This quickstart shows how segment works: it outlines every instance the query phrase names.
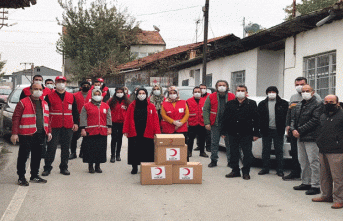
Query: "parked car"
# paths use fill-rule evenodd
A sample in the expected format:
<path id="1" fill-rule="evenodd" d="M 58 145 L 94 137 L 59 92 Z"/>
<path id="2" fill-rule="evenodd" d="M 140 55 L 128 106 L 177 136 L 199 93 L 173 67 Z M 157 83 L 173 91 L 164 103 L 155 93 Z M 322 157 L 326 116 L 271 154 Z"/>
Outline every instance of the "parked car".
<path id="1" fill-rule="evenodd" d="M 253 143 L 252 152 L 255 159 L 262 159 L 262 138 L 261 138 L 254 142 Z M 291 147 L 286 135 L 285 133 L 283 152 L 284 152 L 284 159 L 291 159 L 291 154 L 290 156 L 291 148 Z M 257 105 L 267 97 L 249 97 L 249 99 L 256 101 Z M 274 147 L 272 143 L 271 155 L 271 159 L 276 159 Z M 224 150 L 225 148 L 225 143 L 223 138 L 220 138 L 220 142 L 219 144 Z"/>
<path id="2" fill-rule="evenodd" d="M 2 99 L 6 102 L 9 95 L 12 91 L 11 87 L 9 86 L 0 86 L 0 99 Z"/>

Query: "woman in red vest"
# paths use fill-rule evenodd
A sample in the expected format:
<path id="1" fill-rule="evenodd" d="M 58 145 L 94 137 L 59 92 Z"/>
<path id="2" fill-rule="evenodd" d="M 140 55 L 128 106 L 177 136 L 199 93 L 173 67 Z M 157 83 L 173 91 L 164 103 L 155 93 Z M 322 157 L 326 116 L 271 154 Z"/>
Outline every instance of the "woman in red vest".
<path id="1" fill-rule="evenodd" d="M 112 119 L 112 129 L 111 154 L 111 158 L 110 162 L 113 163 L 117 160 L 117 161 L 121 161 L 120 153 L 121 151 L 123 132 L 122 134 L 124 120 L 125 120 L 127 109 L 130 103 L 129 99 L 128 99 L 126 94 L 124 92 L 124 88 L 115 88 L 115 93 L 112 98 L 108 101 L 108 105 L 110 106 Z"/>
<path id="2" fill-rule="evenodd" d="M 168 98 L 163 102 L 161 110 L 162 119 L 163 119 L 161 122 L 162 132 L 168 134 L 177 133 L 181 133 L 185 135 L 187 141 L 187 132 L 188 130 L 187 123 L 189 116 L 189 110 L 185 100 L 180 100 L 177 90 L 175 86 L 171 86 L 168 90 Z"/>
<path id="3" fill-rule="evenodd" d="M 154 135 L 161 133 L 160 130 L 159 121 L 157 113 L 155 106 L 148 101 L 148 94 L 147 90 L 143 88 L 139 88 L 136 92 L 136 98 L 129 106 L 123 128 L 124 135 L 128 137 L 128 164 L 132 165 L 132 169 L 131 174 L 137 174 L 138 170 L 138 165 L 142 162 L 154 162 Z"/>
<path id="4" fill-rule="evenodd" d="M 81 111 L 80 120 L 81 136 L 83 136 L 84 145 L 83 148 L 83 162 L 88 163 L 89 165 L 89 172 L 92 173 L 96 172 L 99 173 L 103 173 L 100 167 L 100 163 L 106 163 L 107 139 L 107 135 L 111 134 L 111 126 L 112 124 L 110 108 L 106 103 L 102 102 L 102 95 L 100 89 L 94 89 L 92 92 L 92 97 L 91 102 L 85 104 Z M 95 162 L 95 170 L 93 165 Z"/>

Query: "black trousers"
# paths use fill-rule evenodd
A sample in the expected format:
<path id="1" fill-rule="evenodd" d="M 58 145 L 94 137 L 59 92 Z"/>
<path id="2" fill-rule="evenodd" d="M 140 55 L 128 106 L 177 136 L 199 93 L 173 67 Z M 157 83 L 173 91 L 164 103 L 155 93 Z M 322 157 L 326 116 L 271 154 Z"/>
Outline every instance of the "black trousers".
<path id="1" fill-rule="evenodd" d="M 291 172 L 297 175 L 299 175 L 301 174 L 301 170 L 298 158 L 298 151 L 297 142 L 297 138 L 295 138 L 292 134 L 290 137 L 291 151 L 292 161 L 292 165 Z"/>
<path id="2" fill-rule="evenodd" d="M 197 136 L 197 141 L 199 149 L 200 149 L 200 153 L 203 153 L 205 148 L 206 132 L 206 130 L 204 126 L 198 125 L 196 126 L 189 126 L 188 129 L 188 144 L 187 142 L 188 148 L 188 152 L 192 152 L 194 143 L 194 140 Z"/>
<path id="3" fill-rule="evenodd" d="M 284 139 L 284 135 L 280 135 L 278 134 L 276 129 L 269 129 L 268 134 L 268 136 L 264 136 L 262 137 L 262 141 L 263 147 L 262 152 L 263 168 L 267 170 L 271 169 L 270 168 L 270 155 L 272 143 L 274 144 L 274 147 L 277 164 L 277 171 L 282 171 L 283 169 L 283 151 Z"/>
<path id="4" fill-rule="evenodd" d="M 45 163 L 44 170 L 47 171 L 51 171 L 53 167 L 52 166 L 52 162 L 53 164 L 55 158 L 57 146 L 60 142 L 61 148 L 61 162 L 59 167 L 61 170 L 68 169 L 69 150 L 73 133 L 72 128 L 68 129 L 63 127 L 61 128 L 52 128 L 52 139 L 49 143 L 48 141 L 47 151 L 45 159 Z"/>
<path id="5" fill-rule="evenodd" d="M 70 151 L 72 153 L 76 153 L 77 146 L 77 142 L 80 137 L 81 137 L 81 130 L 79 127 L 78 131 L 74 132 L 73 133 L 73 134 L 71 142 Z M 82 145 L 80 148 L 80 154 L 82 151 L 82 147 L 81 149 Z"/>
<path id="6" fill-rule="evenodd" d="M 206 134 L 205 145 L 207 151 L 210 151 L 211 149 L 211 131 L 209 130 L 204 129 L 206 130 Z M 197 145 L 199 148 L 199 140 L 197 136 Z"/>
<path id="7" fill-rule="evenodd" d="M 116 123 L 112 122 L 112 131 L 111 138 L 112 136 L 111 147 L 111 155 L 114 156 L 120 156 L 120 155 L 122 144 L 123 132 L 122 134 L 123 128 L 123 123 Z"/>
<path id="8" fill-rule="evenodd" d="M 41 133 L 37 134 L 37 133 L 31 136 L 29 135 L 19 135 L 19 139 L 20 143 L 17 162 L 17 173 L 19 177 L 20 178 L 24 177 L 26 172 L 26 162 L 29 157 L 31 151 L 31 160 L 30 164 L 31 172 L 31 177 L 35 177 L 38 175 L 39 171 L 40 164 L 42 151 L 44 147 L 45 143 L 46 136 L 45 133 Z"/>
<path id="9" fill-rule="evenodd" d="M 240 172 L 239 163 L 240 158 L 241 154 L 240 155 L 240 150 L 242 150 L 243 154 L 243 164 L 242 173 L 244 174 L 248 174 L 250 173 L 250 169 L 253 161 L 252 146 L 253 137 L 251 136 L 235 136 L 229 135 L 229 139 L 230 155 L 231 153 L 230 160 L 230 168 L 231 166 L 233 172 L 239 173 Z"/>

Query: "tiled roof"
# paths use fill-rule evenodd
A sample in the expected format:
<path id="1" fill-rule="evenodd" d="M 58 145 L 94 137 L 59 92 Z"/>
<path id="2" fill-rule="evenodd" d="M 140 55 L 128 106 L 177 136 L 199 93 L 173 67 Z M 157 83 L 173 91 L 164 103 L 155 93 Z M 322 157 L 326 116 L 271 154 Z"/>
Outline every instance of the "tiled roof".
<path id="1" fill-rule="evenodd" d="M 137 37 L 138 39 L 138 44 L 141 45 L 166 45 L 166 44 L 162 37 L 158 31 L 148 31 L 140 30 L 138 33 Z"/>
<path id="2" fill-rule="evenodd" d="M 134 69 L 142 67 L 152 63 L 159 60 L 175 55 L 186 52 L 192 49 L 196 49 L 203 46 L 203 42 L 198 42 L 200 43 L 194 43 L 186 45 L 180 46 L 162 51 L 143 58 L 132 61 L 118 66 L 117 69 L 121 71 L 129 69 Z M 213 38 L 208 40 L 208 43 L 211 43 L 217 41 L 226 39 L 230 39 L 231 41 L 240 39 L 232 34 L 228 34 L 230 35 L 220 36 L 222 37 Z"/>
<path id="3" fill-rule="evenodd" d="M 30 2 L 33 6 L 34 5 L 36 4 L 36 0 L 1 0 L 0 3 L 0 8 L 19 8 L 30 7 Z"/>

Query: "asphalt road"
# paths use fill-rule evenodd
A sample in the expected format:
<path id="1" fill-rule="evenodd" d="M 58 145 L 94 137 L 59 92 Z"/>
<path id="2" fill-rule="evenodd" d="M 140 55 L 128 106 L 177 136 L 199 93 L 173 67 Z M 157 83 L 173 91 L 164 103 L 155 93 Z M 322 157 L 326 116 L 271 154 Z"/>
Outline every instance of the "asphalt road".
<path id="1" fill-rule="evenodd" d="M 198 157 L 198 153 L 194 151 L 191 161 L 199 161 L 203 163 L 203 184 L 144 186 L 140 185 L 140 175 L 130 175 L 131 168 L 127 163 L 127 141 L 123 141 L 122 162 L 102 164 L 103 174 L 88 174 L 88 165 L 83 163 L 80 157 L 69 162 L 70 176 L 66 176 L 59 174 L 60 151 L 58 150 L 51 175 L 47 177 L 48 183 L 44 184 L 30 183 L 30 187 L 21 187 L 17 186 L 16 161 L 18 146 L 9 145 L 5 149 L 11 152 L 4 154 L 0 160 L 0 221 L 19 220 L 116 220 L 221 220 L 252 220 L 257 221 L 274 220 L 343 220 L 343 210 L 333 210 L 330 203 L 311 203 L 312 196 L 307 196 L 302 192 L 293 191 L 292 187 L 300 184 L 300 181 L 283 181 L 275 175 L 275 171 L 268 175 L 260 176 L 256 175 L 261 168 L 252 168 L 250 181 L 246 181 L 241 178 L 228 179 L 223 176 L 231 171 L 226 165 L 224 153 L 220 153 L 218 168 L 208 168 L 209 159 Z M 108 157 L 111 151 L 108 147 Z M 26 176 L 29 178 L 29 171 Z"/>

